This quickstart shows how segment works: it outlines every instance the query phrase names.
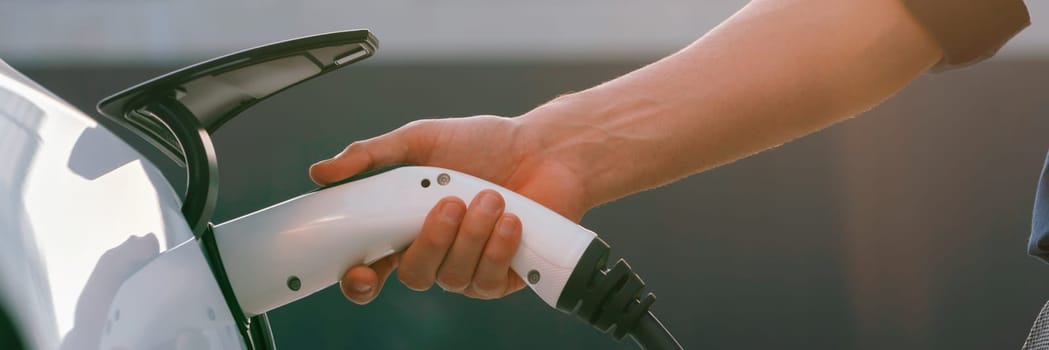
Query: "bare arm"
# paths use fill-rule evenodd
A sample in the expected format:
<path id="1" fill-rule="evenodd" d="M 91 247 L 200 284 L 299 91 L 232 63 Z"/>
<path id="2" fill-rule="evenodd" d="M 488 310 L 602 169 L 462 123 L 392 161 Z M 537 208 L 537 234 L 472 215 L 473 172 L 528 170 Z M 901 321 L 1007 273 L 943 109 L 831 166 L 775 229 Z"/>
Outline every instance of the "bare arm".
<path id="1" fill-rule="evenodd" d="M 669 182 L 773 147 L 864 111 L 890 96 L 939 60 L 941 50 L 898 0 L 756 0 L 688 47 L 653 64 L 583 92 L 561 97 L 521 117 L 523 126 L 538 137 L 551 158 L 562 159 L 585 180 L 588 207 Z"/>
<path id="2" fill-rule="evenodd" d="M 371 168 L 402 162 L 445 167 L 473 174 L 523 194 L 575 221 L 591 207 L 771 148 L 864 111 L 891 95 L 940 59 L 940 49 L 898 0 L 756 0 L 688 47 L 653 64 L 593 88 L 559 98 L 514 119 L 489 116 L 419 121 L 375 138 L 354 143 L 334 158 L 314 165 L 309 173 L 317 183 L 330 183 Z M 376 296 L 386 278 L 400 261 L 399 277 L 409 288 L 425 289 L 438 282 L 444 289 L 480 298 L 496 298 L 522 288 L 524 284 L 508 269 L 510 256 L 519 242 L 521 224 L 510 214 L 502 212 L 501 198 L 488 207 L 478 198 L 469 207 L 460 199 L 448 199 L 430 215 L 418 238 L 402 255 L 384 259 L 370 267 L 358 266 L 348 271 L 343 279 L 343 292 L 356 302 L 366 303 Z"/>

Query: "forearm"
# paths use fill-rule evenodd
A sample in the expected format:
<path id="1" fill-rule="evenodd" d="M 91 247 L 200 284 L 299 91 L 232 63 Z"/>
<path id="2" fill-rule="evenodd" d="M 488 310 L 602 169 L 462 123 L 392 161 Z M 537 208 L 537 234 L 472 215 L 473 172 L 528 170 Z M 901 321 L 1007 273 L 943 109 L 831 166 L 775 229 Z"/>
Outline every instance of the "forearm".
<path id="1" fill-rule="evenodd" d="M 539 135 L 542 151 L 565 162 L 585 181 L 591 206 L 662 184 L 750 155 L 822 128 L 867 109 L 886 98 L 940 59 L 939 48 L 897 0 L 767 0 L 755 1 L 685 49 L 648 66 L 588 90 L 559 98 L 521 117 L 522 124 Z"/>

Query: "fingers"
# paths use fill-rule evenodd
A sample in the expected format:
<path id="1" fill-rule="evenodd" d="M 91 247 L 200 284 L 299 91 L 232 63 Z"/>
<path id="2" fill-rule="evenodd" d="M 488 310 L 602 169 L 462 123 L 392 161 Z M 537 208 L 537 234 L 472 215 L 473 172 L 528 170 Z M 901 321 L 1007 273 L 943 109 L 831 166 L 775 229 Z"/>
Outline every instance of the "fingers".
<path id="1" fill-rule="evenodd" d="M 478 194 L 471 203 L 457 234 L 451 248 L 437 272 L 437 281 L 444 290 L 462 293 L 469 286 L 477 266 L 480 256 L 497 221 L 502 214 L 504 206 L 503 198 L 497 192 L 490 190 L 485 190 Z"/>
<path id="2" fill-rule="evenodd" d="M 511 260 L 520 242 L 521 236 L 521 222 L 514 214 L 505 214 L 497 221 L 494 231 L 488 241 L 481 256 L 467 294 L 471 296 L 483 299 L 491 299 L 501 297 L 514 290 L 510 290 L 510 277 L 517 278 L 510 270 Z"/>
<path id="3" fill-rule="evenodd" d="M 460 198 L 451 197 L 441 200 L 428 215 L 424 222 L 422 230 L 420 234 L 404 253 L 398 271 L 398 277 L 403 284 L 409 288 L 418 291 L 428 290 L 434 282 L 437 271 L 456 238 L 459 227 L 467 208 Z"/>
<path id="4" fill-rule="evenodd" d="M 398 271 L 398 278 L 408 287 L 415 290 L 427 290 L 436 282 L 445 290 L 461 293 L 474 298 L 487 299 L 497 298 L 522 288 L 524 284 L 510 269 L 510 262 L 520 243 L 521 235 L 521 221 L 515 215 L 503 213 L 505 203 L 497 192 L 488 190 L 480 192 L 468 207 L 456 198 L 447 198 L 438 203 L 428 216 L 420 235 L 404 253 Z"/>
<path id="5" fill-rule="evenodd" d="M 432 125 L 427 121 L 418 121 L 406 125 L 392 132 L 367 140 L 355 142 L 346 147 L 343 151 L 331 159 L 323 160 L 312 165 L 309 170 L 310 178 L 318 184 L 324 185 L 339 181 L 366 170 L 403 163 L 420 163 L 430 151 L 426 145 L 433 136 Z"/>
<path id="6" fill-rule="evenodd" d="M 427 290 L 436 282 L 445 290 L 464 294 L 471 297 L 483 299 L 499 298 L 522 288 L 526 284 L 510 270 L 510 263 L 520 243 L 522 226 L 520 219 L 512 214 L 504 213 L 505 201 L 496 191 L 486 190 L 478 194 L 468 206 L 460 199 L 453 197 L 443 199 L 428 213 L 419 236 L 399 257 L 393 256 L 385 258 L 369 267 L 357 266 L 347 271 L 340 286 L 346 297 L 358 304 L 366 304 L 376 297 L 384 281 L 394 268 L 403 284 L 414 290 Z"/>
<path id="7" fill-rule="evenodd" d="M 370 266 L 354 266 L 347 271 L 340 282 L 340 288 L 343 294 L 349 299 L 355 303 L 363 305 L 372 301 L 378 294 L 391 272 L 397 267 L 399 256 L 395 254 L 379 260 Z"/>

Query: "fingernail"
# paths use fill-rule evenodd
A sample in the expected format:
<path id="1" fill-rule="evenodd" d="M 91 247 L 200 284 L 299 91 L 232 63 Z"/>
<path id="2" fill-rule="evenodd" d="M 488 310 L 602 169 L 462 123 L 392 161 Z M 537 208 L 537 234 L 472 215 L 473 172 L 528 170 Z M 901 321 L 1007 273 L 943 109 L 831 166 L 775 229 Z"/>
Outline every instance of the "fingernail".
<path id="1" fill-rule="evenodd" d="M 354 283 L 352 286 L 354 290 L 360 293 L 366 293 L 372 290 L 372 286 L 369 284 L 364 284 Z"/>
<path id="2" fill-rule="evenodd" d="M 446 202 L 442 204 L 440 211 L 442 218 L 448 222 L 454 223 L 459 221 L 462 215 L 462 210 L 461 206 L 456 203 L 452 202 Z"/>
<path id="3" fill-rule="evenodd" d="M 513 218 L 504 215 L 503 217 L 499 219 L 496 230 L 499 235 L 506 236 L 510 236 L 514 232 L 516 223 L 515 223 Z"/>
<path id="4" fill-rule="evenodd" d="M 494 212 L 498 210 L 499 202 L 498 195 L 495 193 L 490 191 L 486 191 L 482 193 L 479 205 L 482 209 Z"/>

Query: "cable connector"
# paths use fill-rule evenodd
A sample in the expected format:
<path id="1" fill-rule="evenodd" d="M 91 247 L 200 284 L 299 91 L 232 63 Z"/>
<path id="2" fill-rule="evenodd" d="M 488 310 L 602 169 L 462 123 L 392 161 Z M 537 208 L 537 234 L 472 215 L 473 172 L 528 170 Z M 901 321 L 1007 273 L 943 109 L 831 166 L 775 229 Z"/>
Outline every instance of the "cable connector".
<path id="1" fill-rule="evenodd" d="M 655 295 L 650 293 L 640 298 L 644 283 L 639 276 L 633 273 L 631 268 L 625 260 L 619 259 L 610 269 L 606 269 L 610 247 L 599 238 L 595 238 L 587 248 L 568 280 L 557 302 L 557 308 L 562 311 L 576 315 L 602 332 L 608 333 L 618 341 L 628 334 L 633 334 L 641 318 L 647 314 L 649 309 L 655 301 Z"/>

